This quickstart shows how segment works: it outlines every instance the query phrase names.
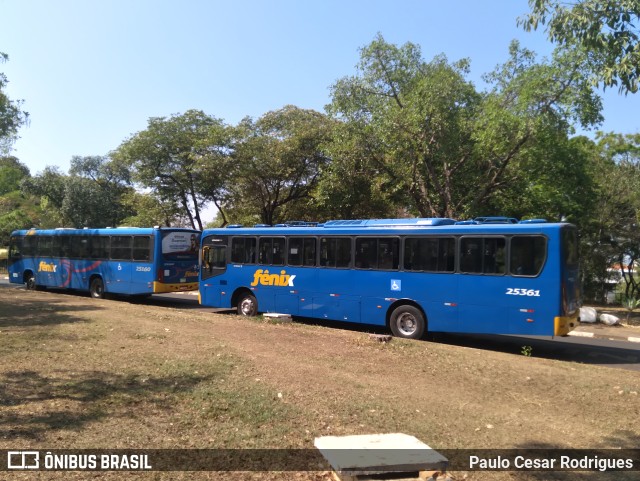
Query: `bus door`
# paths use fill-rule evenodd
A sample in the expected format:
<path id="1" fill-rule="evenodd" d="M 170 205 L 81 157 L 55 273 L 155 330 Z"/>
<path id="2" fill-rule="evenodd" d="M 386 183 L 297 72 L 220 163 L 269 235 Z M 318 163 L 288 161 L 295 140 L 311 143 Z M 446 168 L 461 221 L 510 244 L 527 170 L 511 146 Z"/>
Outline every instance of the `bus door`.
<path id="1" fill-rule="evenodd" d="M 228 236 L 211 235 L 206 237 L 202 241 L 200 279 L 199 292 L 200 304 L 214 306 L 223 306 L 230 302 L 231 295 L 228 291 L 228 286 L 227 279 L 222 275 L 226 272 L 227 266 L 227 254 Z"/>
<path id="2" fill-rule="evenodd" d="M 491 333 L 496 334 L 509 332 L 508 314 L 505 293 L 512 280 L 506 273 L 506 238 L 497 236 L 464 236 L 460 238 L 459 253 L 459 273 L 458 292 L 459 330 L 463 332 L 476 333 Z M 503 297 L 506 302 L 495 302 Z"/>

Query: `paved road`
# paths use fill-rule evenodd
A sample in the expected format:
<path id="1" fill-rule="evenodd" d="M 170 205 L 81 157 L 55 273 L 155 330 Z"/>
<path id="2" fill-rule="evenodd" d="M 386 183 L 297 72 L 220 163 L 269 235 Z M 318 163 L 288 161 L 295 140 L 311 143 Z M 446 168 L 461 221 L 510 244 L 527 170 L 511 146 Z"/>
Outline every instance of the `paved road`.
<path id="1" fill-rule="evenodd" d="M 521 355 L 525 346 L 531 347 L 531 357 L 536 357 L 640 371 L 640 343 L 596 338 L 573 337 L 553 338 L 508 336 L 466 335 L 434 333 L 429 340 L 447 344 L 479 349 L 486 349 Z M 229 312 L 221 309 L 204 308 L 198 305 L 196 296 L 185 294 L 164 294 L 152 296 L 135 302 L 186 309 L 196 309 L 211 312 Z M 370 326 L 353 325 L 349 326 L 339 323 L 322 323 L 339 328 L 345 328 L 360 331 L 371 330 Z M 18 286 L 9 285 L 7 280 L 0 278 L 0 295 L 3 288 L 23 288 Z M 319 322 L 316 320 L 300 320 L 300 322 Z M 87 303 L 92 301 L 87 296 Z"/>

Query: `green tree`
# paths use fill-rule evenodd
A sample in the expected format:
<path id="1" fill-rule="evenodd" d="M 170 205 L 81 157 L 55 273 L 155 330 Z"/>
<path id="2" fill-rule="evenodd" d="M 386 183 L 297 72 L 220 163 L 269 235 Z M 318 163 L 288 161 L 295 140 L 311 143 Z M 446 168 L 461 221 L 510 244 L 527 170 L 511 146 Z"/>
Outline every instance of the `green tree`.
<path id="1" fill-rule="evenodd" d="M 20 189 L 20 184 L 22 180 L 30 176 L 30 172 L 27 166 L 19 162 L 18 158 L 11 156 L 0 157 L 0 196 L 4 195 L 10 192 L 17 191 Z"/>
<path id="2" fill-rule="evenodd" d="M 489 92 L 480 92 L 467 80 L 468 62 L 464 60 L 451 64 L 442 55 L 429 62 L 422 61 L 419 46 L 408 43 L 400 47 L 389 44 L 379 35 L 371 44 L 362 49 L 357 75 L 339 80 L 332 88 L 332 102 L 328 107 L 329 112 L 348 125 L 336 139 L 344 145 L 331 148 L 334 162 L 354 163 L 354 155 L 375 184 L 372 188 L 400 209 L 425 217 L 463 217 L 483 214 L 496 203 L 495 199 L 513 185 L 526 181 L 523 165 L 527 162 L 531 171 L 536 158 L 530 153 L 544 145 L 540 139 L 568 140 L 571 124 L 577 122 L 587 127 L 600 121 L 600 99 L 593 93 L 579 64 L 568 55 L 555 57 L 551 62 L 537 63 L 533 53 L 512 44 L 507 62 L 485 77 L 490 86 Z"/>
<path id="3" fill-rule="evenodd" d="M 0 154 L 8 154 L 20 128 L 28 119 L 28 113 L 22 110 L 22 101 L 11 100 L 5 93 L 5 89 L 8 82 L 7 76 L 0 72 Z M 0 63 L 6 62 L 9 58 L 7 54 L 0 52 Z"/>
<path id="4" fill-rule="evenodd" d="M 227 164 L 230 139 L 229 130 L 221 120 L 213 118 L 198 110 L 190 110 L 182 114 L 169 117 L 150 118 L 147 129 L 136 134 L 121 144 L 113 155 L 119 164 L 133 168 L 133 178 L 140 185 L 151 190 L 155 197 L 168 205 L 177 205 L 181 211 L 172 213 L 169 217 L 185 215 L 191 228 L 203 229 L 201 211 L 207 202 L 212 201 L 218 205 L 223 194 L 229 168 Z"/>
<path id="5" fill-rule="evenodd" d="M 232 158 L 235 164 L 234 180 L 230 185 L 229 211 L 233 213 L 234 219 L 254 220 L 271 225 L 286 220 L 294 205 L 308 201 L 317 183 L 321 170 L 330 161 L 322 147 L 329 141 L 332 130 L 332 122 L 324 115 L 316 111 L 303 109 L 293 106 L 286 106 L 279 110 L 266 113 L 256 121 L 246 117 L 237 128 L 237 137 Z M 295 213 L 300 214 L 300 208 Z"/>
<path id="6" fill-rule="evenodd" d="M 518 21 L 528 31 L 537 29 L 540 25 L 544 25 L 551 41 L 569 49 L 577 49 L 583 52 L 597 79 L 606 87 L 618 86 L 622 92 L 637 92 L 640 73 L 640 31 L 638 27 L 640 19 L 640 3 L 636 0 L 582 0 L 571 2 L 556 0 L 529 0 L 531 12 Z"/>
<path id="7" fill-rule="evenodd" d="M 124 207 L 136 213 L 122 220 L 122 224 L 127 226 L 142 227 L 147 227 L 156 225 L 163 226 L 172 226 L 181 225 L 185 222 L 177 214 L 181 209 L 174 203 L 163 202 L 149 193 L 142 193 L 131 190 L 124 194 L 121 200 Z"/>
<path id="8" fill-rule="evenodd" d="M 595 169 L 593 174 L 597 190 L 597 202 L 588 223 L 583 227 L 583 242 L 588 253 L 583 259 L 586 271 L 585 290 L 589 296 L 598 300 L 603 300 L 606 286 L 605 282 L 609 276 L 606 270 L 616 263 L 622 266 L 633 266 L 640 258 L 640 134 L 625 135 L 613 133 L 609 134 L 599 134 L 598 141 L 594 148 Z M 640 288 L 629 270 L 624 271 L 625 293 L 629 298 L 640 296 Z"/>
<path id="9" fill-rule="evenodd" d="M 124 218 L 133 214 L 132 210 L 123 205 L 122 196 L 132 189 L 128 185 L 128 172 L 112 162 L 109 157 L 95 156 L 80 157 L 75 155 L 71 161 L 70 175 L 62 174 L 56 167 L 47 167 L 44 172 L 22 182 L 23 193 L 36 196 L 41 199 L 41 206 L 45 212 L 40 226 L 45 227 L 67 226 L 72 227 L 106 227 L 119 225 Z"/>

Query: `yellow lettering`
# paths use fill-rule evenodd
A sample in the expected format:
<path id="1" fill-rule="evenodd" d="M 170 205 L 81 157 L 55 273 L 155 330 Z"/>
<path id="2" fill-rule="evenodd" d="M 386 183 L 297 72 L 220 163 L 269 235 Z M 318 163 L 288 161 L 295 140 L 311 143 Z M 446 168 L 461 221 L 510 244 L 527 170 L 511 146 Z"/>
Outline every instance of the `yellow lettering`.
<path id="1" fill-rule="evenodd" d="M 39 264 L 38 268 L 38 272 L 56 272 L 57 266 L 54 264 L 47 264 L 46 262 L 42 261 Z"/>
<path id="2" fill-rule="evenodd" d="M 261 275 L 263 271 L 261 268 L 254 273 L 254 279 L 252 283 L 249 285 L 254 286 L 256 286 L 258 283 L 261 277 Z"/>
<path id="3" fill-rule="evenodd" d="M 283 270 L 278 274 L 270 274 L 268 270 L 257 269 L 254 273 L 254 277 L 252 283 L 250 284 L 253 288 L 259 284 L 265 286 L 278 286 L 282 287 L 289 286 L 294 286 L 293 282 L 296 276 L 287 274 L 285 270 Z"/>

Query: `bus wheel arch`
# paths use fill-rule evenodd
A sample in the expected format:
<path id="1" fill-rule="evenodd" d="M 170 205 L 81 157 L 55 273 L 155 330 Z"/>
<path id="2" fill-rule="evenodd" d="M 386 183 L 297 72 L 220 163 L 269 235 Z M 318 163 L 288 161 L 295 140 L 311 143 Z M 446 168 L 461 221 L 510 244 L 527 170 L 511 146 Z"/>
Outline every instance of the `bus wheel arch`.
<path id="1" fill-rule="evenodd" d="M 247 316 L 255 316 L 258 312 L 258 303 L 254 294 L 248 288 L 243 288 L 236 290 L 232 297 L 231 305 L 236 307 L 238 315 Z"/>
<path id="2" fill-rule="evenodd" d="M 101 299 L 105 298 L 105 291 L 106 293 L 104 282 L 101 276 L 97 275 L 92 275 L 89 281 L 89 293 L 92 298 Z"/>
<path id="3" fill-rule="evenodd" d="M 23 281 L 27 290 L 35 290 L 37 286 L 36 284 L 35 275 L 32 271 L 28 270 L 24 272 L 23 277 Z"/>
<path id="4" fill-rule="evenodd" d="M 427 332 L 427 318 L 426 314 L 420 305 L 413 301 L 409 300 L 399 300 L 390 306 L 387 312 L 387 325 L 395 337 L 414 339 L 420 339 L 424 337 Z"/>

